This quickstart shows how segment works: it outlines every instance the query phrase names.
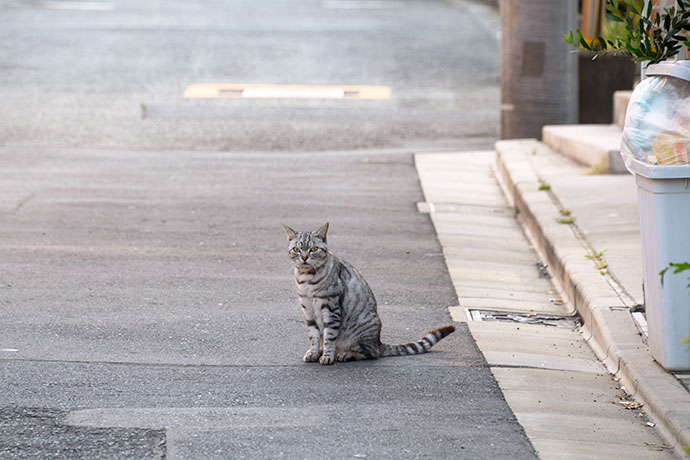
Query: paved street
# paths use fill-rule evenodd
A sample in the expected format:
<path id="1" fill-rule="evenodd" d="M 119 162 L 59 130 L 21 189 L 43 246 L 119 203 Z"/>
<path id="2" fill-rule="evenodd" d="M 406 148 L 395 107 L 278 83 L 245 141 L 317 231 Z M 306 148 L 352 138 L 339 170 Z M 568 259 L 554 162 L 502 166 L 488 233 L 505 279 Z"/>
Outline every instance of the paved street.
<path id="1" fill-rule="evenodd" d="M 457 302 L 432 225 L 414 206 L 422 197 L 410 155 L 304 155 L 178 154 L 28 150 L 2 149 L 2 186 L 18 193 L 2 218 L 3 327 L 2 406 L 6 436 L 0 452 L 24 459 L 43 447 L 49 452 L 76 452 L 87 458 L 100 451 L 99 432 L 114 440 L 102 458 L 123 458 L 154 456 L 164 439 L 170 458 L 350 458 L 356 455 L 378 458 L 447 458 L 464 449 L 471 458 L 533 458 L 532 450 L 463 324 L 429 355 L 321 367 L 300 362 L 307 344 L 287 259 L 281 222 L 315 226 L 324 219 L 332 222 L 331 249 L 356 264 L 370 281 L 380 303 L 384 340 L 393 343 L 415 338 L 450 321 L 446 307 Z M 52 425 L 64 431 L 47 445 L 43 435 Z M 64 428 L 66 411 L 75 411 L 68 419 L 82 428 Z M 296 175 L 285 174 L 297 165 L 313 165 Z M 25 450 L 11 450 L 14 443 L 31 446 Z"/>
<path id="2" fill-rule="evenodd" d="M 474 2 L 412 1 L 328 1 L 89 2 L 1 0 L 0 5 L 0 296 L 0 458 L 178 458 L 535 458 L 534 452 L 464 324 L 426 355 L 324 366 L 302 363 L 307 341 L 294 287 L 282 223 L 305 230 L 330 221 L 330 248 L 360 269 L 375 291 L 387 343 L 407 342 L 451 321 L 447 307 L 458 303 L 430 217 L 417 212 L 416 203 L 424 200 L 411 154 L 421 150 L 487 148 L 496 137 L 498 122 L 498 68 L 495 11 Z M 256 99 L 185 99 L 182 94 L 191 83 L 377 85 L 391 88 L 390 100 Z"/>
<path id="3" fill-rule="evenodd" d="M 82 147 L 159 150 L 268 151 L 349 150 L 371 148 L 488 147 L 498 132 L 498 42 L 496 36 L 496 11 L 479 3 L 459 1 L 452 5 L 441 0 L 273 0 L 139 1 L 135 0 L 85 1 L 0 0 L 0 145 Z M 392 89 L 390 100 L 183 99 L 186 86 L 195 83 L 335 85 L 384 85 Z"/>

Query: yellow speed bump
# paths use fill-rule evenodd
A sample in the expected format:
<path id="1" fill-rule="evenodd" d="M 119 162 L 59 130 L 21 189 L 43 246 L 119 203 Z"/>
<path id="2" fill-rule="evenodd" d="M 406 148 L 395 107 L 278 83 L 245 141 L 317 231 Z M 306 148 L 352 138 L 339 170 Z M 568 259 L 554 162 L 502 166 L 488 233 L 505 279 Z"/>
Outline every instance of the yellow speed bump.
<path id="1" fill-rule="evenodd" d="M 386 86 L 349 86 L 327 85 L 272 85 L 250 84 L 199 83 L 189 84 L 184 93 L 184 98 L 256 98 L 273 99 L 277 98 L 300 99 L 390 99 L 391 95 L 391 88 Z"/>

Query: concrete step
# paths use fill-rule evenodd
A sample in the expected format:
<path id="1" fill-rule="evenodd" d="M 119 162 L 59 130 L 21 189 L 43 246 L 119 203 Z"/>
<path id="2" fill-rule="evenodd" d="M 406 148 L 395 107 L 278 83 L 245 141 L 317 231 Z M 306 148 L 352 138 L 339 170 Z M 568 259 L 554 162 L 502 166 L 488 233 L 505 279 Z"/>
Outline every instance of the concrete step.
<path id="1" fill-rule="evenodd" d="M 591 172 L 600 174 L 610 173 L 617 174 L 628 173 L 620 156 L 620 147 L 622 135 L 622 128 L 615 124 L 609 125 L 548 125 L 543 127 L 542 134 L 542 140 L 544 144 L 584 165 L 591 167 Z"/>

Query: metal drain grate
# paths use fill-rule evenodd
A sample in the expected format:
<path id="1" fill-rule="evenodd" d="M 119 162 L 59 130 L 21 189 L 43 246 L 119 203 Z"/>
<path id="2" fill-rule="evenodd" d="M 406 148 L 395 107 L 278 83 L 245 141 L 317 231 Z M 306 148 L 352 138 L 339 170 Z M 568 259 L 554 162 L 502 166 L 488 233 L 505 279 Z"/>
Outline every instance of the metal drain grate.
<path id="1" fill-rule="evenodd" d="M 466 317 L 471 321 L 495 321 L 528 324 L 539 324 L 547 326 L 560 327 L 572 329 L 578 328 L 582 323 L 580 316 L 563 316 L 532 313 L 497 311 L 474 309 L 465 308 Z"/>

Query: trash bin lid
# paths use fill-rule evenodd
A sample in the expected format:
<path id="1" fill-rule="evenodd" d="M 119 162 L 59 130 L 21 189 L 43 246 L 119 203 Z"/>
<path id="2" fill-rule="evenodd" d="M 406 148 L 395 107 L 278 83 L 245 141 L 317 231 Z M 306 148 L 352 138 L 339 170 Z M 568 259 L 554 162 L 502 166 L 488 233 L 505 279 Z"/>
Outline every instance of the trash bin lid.
<path id="1" fill-rule="evenodd" d="M 645 73 L 648 76 L 669 76 L 685 80 L 690 82 L 690 61 L 686 60 L 681 60 L 679 61 L 671 61 L 654 64 L 648 66 Z"/>
<path id="2" fill-rule="evenodd" d="M 635 158 L 629 158 L 629 168 L 634 174 L 638 174 L 644 177 L 654 179 L 685 179 L 690 178 L 690 164 L 686 165 L 653 165 L 640 161 Z"/>

